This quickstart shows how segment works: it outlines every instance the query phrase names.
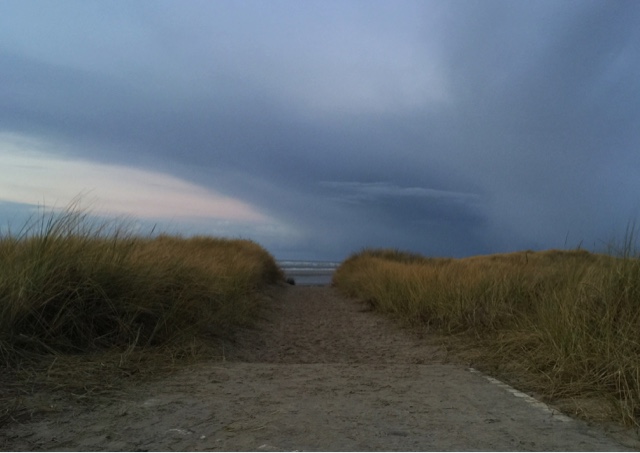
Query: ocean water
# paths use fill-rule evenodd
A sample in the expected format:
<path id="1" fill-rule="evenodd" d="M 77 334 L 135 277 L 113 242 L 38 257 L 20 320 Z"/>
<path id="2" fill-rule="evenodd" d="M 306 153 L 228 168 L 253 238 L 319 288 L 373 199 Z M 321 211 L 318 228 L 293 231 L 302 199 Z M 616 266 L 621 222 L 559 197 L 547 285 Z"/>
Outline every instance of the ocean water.
<path id="1" fill-rule="evenodd" d="M 284 272 L 287 278 L 293 278 L 296 285 L 309 286 L 326 286 L 330 285 L 334 271 L 339 266 L 340 262 L 327 261 L 297 260 L 278 260 L 278 264 Z"/>

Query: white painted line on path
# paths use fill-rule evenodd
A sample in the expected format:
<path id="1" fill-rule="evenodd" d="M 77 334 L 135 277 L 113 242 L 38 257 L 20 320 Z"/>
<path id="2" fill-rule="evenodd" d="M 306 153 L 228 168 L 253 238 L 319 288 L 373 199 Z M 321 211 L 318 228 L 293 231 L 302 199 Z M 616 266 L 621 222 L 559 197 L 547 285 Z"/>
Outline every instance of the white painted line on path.
<path id="1" fill-rule="evenodd" d="M 531 396 L 517 390 L 505 383 L 489 376 L 488 376 L 473 368 L 467 368 L 472 373 L 479 374 L 490 382 L 504 389 L 516 397 L 521 398 L 533 406 L 544 411 L 549 413 L 551 417 L 559 421 L 566 422 L 571 422 L 573 419 L 561 413 L 557 410 L 550 407 L 546 404 L 536 399 Z"/>

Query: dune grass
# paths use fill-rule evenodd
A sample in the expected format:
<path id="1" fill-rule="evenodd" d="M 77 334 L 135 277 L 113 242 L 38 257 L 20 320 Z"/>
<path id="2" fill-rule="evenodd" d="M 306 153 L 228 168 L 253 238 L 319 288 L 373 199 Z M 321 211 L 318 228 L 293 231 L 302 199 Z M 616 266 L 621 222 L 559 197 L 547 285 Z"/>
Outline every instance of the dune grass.
<path id="1" fill-rule="evenodd" d="M 148 354 L 156 361 L 170 361 L 194 344 L 226 338 L 235 328 L 252 322 L 259 307 L 259 293 L 268 285 L 283 280 L 284 276 L 271 255 L 254 242 L 203 237 L 184 238 L 168 236 L 142 237 L 132 234 L 123 223 L 98 223 L 86 212 L 72 206 L 66 211 L 41 215 L 31 220 L 17 233 L 7 232 L 0 237 L 0 371 L 18 372 L 31 367 L 47 371 L 47 379 L 58 369 L 58 383 L 77 381 L 79 373 L 92 374 L 98 387 L 105 374 L 105 366 L 125 370 L 127 358 L 134 358 L 139 364 Z"/>
<path id="2" fill-rule="evenodd" d="M 334 285 L 348 295 L 367 300 L 379 311 L 392 315 L 412 325 L 463 340 L 463 348 L 476 350 L 475 365 L 513 380 L 551 401 L 574 401 L 576 414 L 596 418 L 602 416 L 579 404 L 595 398 L 607 401 L 613 409 L 611 416 L 630 425 L 640 426 L 640 262 L 633 253 L 631 241 L 627 241 L 618 255 L 593 254 L 583 250 L 565 251 L 522 252 L 457 259 L 428 258 L 391 250 L 366 250 L 347 259 L 334 274 Z"/>
<path id="3" fill-rule="evenodd" d="M 25 353 L 77 353 L 112 347 L 124 348 L 164 344 L 201 334 L 223 335 L 228 329 L 249 322 L 257 311 L 255 293 L 264 286 L 283 279 L 282 273 L 269 253 L 251 241 L 199 237 L 187 238 L 161 236 L 153 238 L 137 237 L 127 232 L 123 225 L 91 224 L 85 212 L 71 210 L 58 214 L 46 215 L 27 225 L 16 235 L 7 234 L 0 239 L 0 358 L 8 365 Z"/>

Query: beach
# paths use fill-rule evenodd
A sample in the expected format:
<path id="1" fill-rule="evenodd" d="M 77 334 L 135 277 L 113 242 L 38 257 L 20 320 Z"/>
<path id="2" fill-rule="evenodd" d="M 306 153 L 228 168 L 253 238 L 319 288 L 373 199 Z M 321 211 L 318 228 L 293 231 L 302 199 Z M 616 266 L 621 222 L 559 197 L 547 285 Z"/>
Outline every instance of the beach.
<path id="1" fill-rule="evenodd" d="M 300 260 L 278 260 L 278 264 L 285 274 L 287 278 L 292 279 L 296 285 L 311 286 L 326 286 L 331 284 L 332 277 L 340 262 L 334 261 Z"/>

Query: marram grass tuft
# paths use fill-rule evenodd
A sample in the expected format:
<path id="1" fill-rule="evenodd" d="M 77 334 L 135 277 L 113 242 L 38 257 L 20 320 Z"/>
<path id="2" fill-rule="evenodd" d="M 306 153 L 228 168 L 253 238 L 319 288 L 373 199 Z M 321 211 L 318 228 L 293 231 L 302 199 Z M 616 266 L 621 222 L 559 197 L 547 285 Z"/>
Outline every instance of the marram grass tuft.
<path id="1" fill-rule="evenodd" d="M 468 348 L 480 349 L 481 362 L 489 370 L 507 375 L 527 376 L 529 389 L 554 400 L 577 400 L 594 397 L 612 402 L 620 420 L 640 426 L 640 262 L 631 251 L 630 241 L 624 240 L 623 252 L 616 256 L 590 253 L 583 250 L 566 251 L 522 252 L 457 259 L 436 259 L 390 250 L 366 250 L 347 259 L 334 274 L 334 285 L 348 295 L 367 300 L 377 309 L 418 327 L 467 339 Z"/>
<path id="2" fill-rule="evenodd" d="M 206 237 L 185 238 L 165 236 L 153 238 L 135 237 L 124 226 L 92 223 L 85 212 L 72 208 L 60 213 L 45 214 L 28 224 L 17 234 L 6 234 L 0 238 L 0 359 L 10 367 L 26 356 L 53 354 L 73 354 L 112 349 L 127 350 L 138 347 L 168 345 L 202 336 L 225 336 L 232 328 L 251 322 L 258 308 L 256 295 L 263 288 L 284 278 L 271 255 L 258 245 L 248 240 L 231 240 Z"/>

